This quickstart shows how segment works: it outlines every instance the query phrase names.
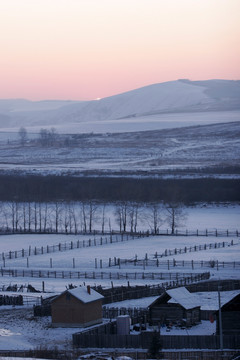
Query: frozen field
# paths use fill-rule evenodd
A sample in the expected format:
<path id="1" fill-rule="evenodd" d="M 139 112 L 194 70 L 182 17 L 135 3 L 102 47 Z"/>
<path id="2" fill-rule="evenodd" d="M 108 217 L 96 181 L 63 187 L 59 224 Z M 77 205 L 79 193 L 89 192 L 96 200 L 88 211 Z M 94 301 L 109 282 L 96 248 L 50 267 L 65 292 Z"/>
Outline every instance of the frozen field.
<path id="1" fill-rule="evenodd" d="M 210 261 L 238 262 L 240 253 L 240 242 L 238 237 L 188 236 L 152 236 L 144 238 L 138 238 L 121 241 L 121 236 L 117 242 L 99 244 L 99 236 L 95 236 L 96 246 L 86 247 L 64 251 L 57 251 L 52 253 L 26 256 L 22 258 L 14 258 L 0 261 L 1 269 L 14 269 L 20 271 L 70 271 L 115 273 L 120 272 L 125 273 L 175 273 L 176 271 L 180 274 L 185 272 L 189 273 L 210 271 L 211 279 L 222 279 L 239 278 L 239 268 L 227 267 L 218 269 L 209 267 L 192 269 L 188 262 L 195 261 L 206 261 L 209 265 Z M 51 318 L 34 318 L 31 307 L 0 307 L 1 322 L 0 327 L 0 349 L 27 349 L 36 347 L 46 343 L 51 347 L 70 349 L 72 335 L 77 329 L 51 328 Z M 112 280 L 108 278 L 99 279 L 87 278 L 73 279 L 69 278 L 23 277 L 0 276 L 0 284 L 1 288 L 16 284 L 20 286 L 30 284 L 40 291 L 44 280 L 45 293 L 38 293 L 34 295 L 35 300 L 42 295 L 46 297 L 64 291 L 69 284 L 80 285 L 87 284 L 108 287 L 115 285 L 127 285 L 129 280 L 131 285 L 140 284 L 158 284 L 159 280 L 138 278 L 137 280 L 124 278 Z M 188 228 L 204 228 L 238 229 L 240 206 L 214 206 L 188 209 Z M 79 242 L 87 241 L 94 236 L 54 235 L 9 235 L 0 237 L 0 253 L 25 249 L 39 248 L 61 243 Z M 161 254 L 167 249 L 190 247 L 225 241 L 225 247 L 202 250 L 172 255 L 165 258 L 159 258 L 160 262 L 158 267 L 150 265 L 140 265 L 134 266 L 133 263 L 109 268 L 109 258 L 134 259 L 137 254 L 138 259 L 143 259 L 148 253 L 148 259 L 154 259 L 154 253 Z M 199 325 L 189 330 L 187 334 L 211 334 L 215 332 L 215 325 L 206 320 Z M 128 301 L 121 304 L 113 304 L 113 306 L 128 306 L 139 307 L 146 306 L 156 298 L 151 298 Z M 209 300 L 209 293 L 201 294 L 204 305 L 215 306 L 216 294 Z M 166 267 L 166 260 L 172 265 L 173 259 L 184 262 L 186 267 Z M 173 328 L 169 334 L 186 335 L 186 331 Z M 27 305 L 27 297 L 33 299 L 32 294 L 25 292 L 21 292 Z M 5 291 L 1 294 L 13 294 Z M 100 270 L 100 260 L 102 260 L 102 267 Z M 73 258 L 75 262 L 73 269 Z"/>
<path id="2" fill-rule="evenodd" d="M 39 235 L 35 234 L 25 235 L 1 235 L 0 240 L 0 253 L 7 253 L 5 261 L 1 255 L 0 266 L 5 269 L 61 271 L 72 271 L 104 273 L 119 273 L 166 272 L 198 272 L 210 271 L 213 278 L 239 278 L 239 269 L 227 268 L 217 270 L 208 266 L 201 269 L 198 265 L 194 268 L 186 264 L 192 260 L 196 262 L 202 261 L 207 262 L 239 262 L 240 246 L 239 237 L 234 236 L 239 228 L 240 207 L 236 205 L 216 206 L 189 208 L 186 228 L 203 230 L 208 229 L 221 231 L 228 229 L 233 232 L 231 237 L 199 236 L 154 236 L 139 238 L 124 237 L 122 242 L 120 236 L 114 235 L 112 244 L 109 236 L 94 235 Z M 106 274 L 103 279 L 83 278 L 72 280 L 68 278 L 64 279 L 52 279 L 44 278 L 46 291 L 61 291 L 71 282 L 78 284 L 86 282 L 93 284 L 100 284 L 104 286 L 111 286 L 111 280 Z M 132 263 L 109 267 L 109 257 L 113 265 L 114 258 L 132 260 L 145 258 L 147 253 L 148 259 L 153 260 L 156 253 L 163 254 L 167 250 L 171 250 L 172 254 L 165 257 L 159 258 L 160 263 L 159 267 L 149 264 L 144 269 L 143 264 L 135 266 Z M 41 289 L 42 280 L 35 277 L 16 277 L 2 276 L 0 280 L 2 285 L 13 283 L 23 284 L 30 283 L 37 288 Z M 172 265 L 173 259 L 186 262 L 184 266 L 166 268 L 167 259 Z M 146 280 L 134 279 L 130 276 L 130 283 L 156 283 L 160 280 L 150 279 Z M 184 252 L 184 248 L 207 245 L 206 250 Z M 209 248 L 209 244 L 220 243 L 226 242 L 224 247 L 213 247 Z M 65 251 L 63 246 L 66 242 L 70 248 L 71 241 L 74 245 L 73 249 Z M 127 283 L 127 279 L 114 279 L 114 284 Z M 47 253 L 46 247 L 50 246 L 55 245 L 56 251 Z M 181 253 L 173 254 L 174 249 L 182 249 Z M 14 251 L 20 251 L 20 255 L 15 259 Z M 25 256 L 21 257 L 21 250 L 25 249 Z M 35 246 L 38 250 L 38 255 L 34 255 Z M 8 251 L 12 251 L 11 260 L 8 255 Z M 30 246 L 32 255 L 27 255 Z M 59 252 L 59 242 L 62 246 Z M 91 238 L 91 246 L 88 245 Z M 77 249 L 77 241 L 80 245 Z M 43 246 L 44 251 L 40 252 Z"/>
<path id="3" fill-rule="evenodd" d="M 110 174 L 152 176 L 157 174 L 170 176 L 169 170 L 175 170 L 175 174 L 183 175 L 183 169 L 188 177 L 201 176 L 212 176 L 235 177 L 239 175 L 232 170 L 225 173 L 218 170 L 227 167 L 238 167 L 240 158 L 240 121 L 220 123 L 206 124 L 195 126 L 184 127 L 180 120 L 179 125 L 169 129 L 143 131 L 138 127 L 135 132 L 111 133 L 103 134 L 99 133 L 63 135 L 58 136 L 54 146 L 40 146 L 36 139 L 29 140 L 25 146 L 20 146 L 17 134 L 14 141 L 11 136 L 0 137 L 0 170 L 10 173 L 14 171 L 30 173 L 77 175 L 81 176 L 85 174 Z M 211 172 L 206 171 L 201 174 L 198 169 L 213 168 Z M 186 118 L 192 116 L 187 113 Z"/>

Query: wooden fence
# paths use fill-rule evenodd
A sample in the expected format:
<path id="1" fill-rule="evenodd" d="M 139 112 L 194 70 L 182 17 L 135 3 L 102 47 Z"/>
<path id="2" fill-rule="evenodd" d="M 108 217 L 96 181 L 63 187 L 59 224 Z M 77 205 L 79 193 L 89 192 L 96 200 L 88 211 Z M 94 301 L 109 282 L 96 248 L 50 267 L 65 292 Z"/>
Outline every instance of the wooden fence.
<path id="1" fill-rule="evenodd" d="M 109 237 L 91 238 L 84 240 L 80 240 L 68 242 L 64 242 L 53 245 L 49 245 L 40 247 L 33 247 L 31 246 L 27 249 L 23 249 L 15 251 L 4 252 L 0 254 L 0 260 L 4 261 L 4 260 L 8 259 L 9 260 L 13 259 L 46 254 L 50 253 L 59 252 L 95 246 L 100 246 L 106 244 L 113 243 L 121 241 L 126 241 L 129 239 L 128 235 L 122 235 L 120 236 L 111 236 Z"/>
<path id="2" fill-rule="evenodd" d="M 183 254 L 188 252 L 192 252 L 208 250 L 227 247 L 237 245 L 239 244 L 234 242 L 232 239 L 231 242 L 227 242 L 225 241 L 221 242 L 209 243 L 201 244 L 188 247 L 186 245 L 184 248 L 166 249 L 163 253 L 159 254 L 156 250 L 156 253 L 152 256 L 155 258 L 160 258 L 174 255 Z"/>
<path id="3" fill-rule="evenodd" d="M 28 249 L 23 249 L 15 251 L 3 252 L 0 255 L 0 260 L 4 261 L 6 259 L 15 259 L 21 257 L 28 257 L 32 255 L 39 255 L 61 251 L 64 251 L 82 248 L 96 246 L 100 246 L 105 244 L 109 244 L 143 237 L 163 235 L 172 236 L 196 236 L 235 237 L 235 236 L 239 237 L 239 231 L 219 230 L 213 230 L 215 231 L 207 230 L 202 231 L 198 230 L 192 231 L 188 230 L 184 231 L 177 231 L 173 234 L 168 230 L 160 230 L 156 233 L 152 233 L 148 231 L 144 232 L 130 233 L 131 232 L 120 233 L 116 231 L 113 231 L 97 238 L 94 236 L 99 232 L 95 231 L 89 234 L 95 237 L 84 240 L 80 240 L 68 242 L 60 243 L 59 244 L 43 246 L 39 248 L 30 246 Z M 168 256 L 172 250 L 166 250 L 168 255 L 162 254 L 162 256 Z M 184 247 L 183 251 L 186 249 Z M 82 235 L 86 235 L 85 233 Z"/>
<path id="4" fill-rule="evenodd" d="M 23 305 L 23 299 L 22 295 L 12 296 L 4 295 L 0 295 L 0 306 L 7 305 Z"/>
<path id="5" fill-rule="evenodd" d="M 188 273 L 154 272 L 137 272 L 133 273 L 129 272 L 124 273 L 120 272 L 98 272 L 62 271 L 39 270 L 21 269 L 9 269 L 1 268 L 0 273 L 2 276 L 21 277 L 43 278 L 47 278 L 88 279 L 94 279 L 127 280 L 136 280 L 140 279 L 153 280 L 167 280 L 174 281 L 174 283 L 184 285 L 195 281 L 199 281 L 210 277 L 210 273 Z"/>
<path id="6" fill-rule="evenodd" d="M 103 316 L 103 318 L 108 319 L 116 319 L 118 316 L 123 315 L 129 315 L 131 319 L 131 323 L 134 324 L 140 323 L 145 324 L 143 323 L 149 322 L 149 311 L 145 308 L 127 308 L 121 307 L 123 308 L 112 307 L 110 308 L 103 306 L 102 312 Z"/>
<path id="7" fill-rule="evenodd" d="M 130 335 L 108 334 L 89 334 L 86 332 L 82 332 L 73 334 L 73 344 L 82 348 L 125 348 L 148 349 L 151 342 L 153 333 L 148 331 L 144 331 L 139 334 Z M 220 349 L 220 337 L 215 335 L 208 336 L 193 335 L 195 336 L 185 335 L 178 336 L 170 335 L 165 336 L 160 336 L 160 340 L 163 349 Z M 240 335 L 223 335 L 223 349 L 240 349 Z"/>
<path id="8" fill-rule="evenodd" d="M 56 359 L 72 360 L 83 359 L 87 357 L 83 355 L 89 355 L 89 350 L 85 349 L 64 350 L 60 350 L 55 347 L 54 349 L 48 349 L 43 347 L 38 349 L 30 350 L 0 350 L 0 357 L 21 358 L 33 358 Z M 171 351 L 163 350 L 160 355 L 162 359 L 171 360 L 231 360 L 238 354 L 237 350 L 223 350 L 225 351 L 217 350 L 185 350 Z M 135 360 L 149 360 L 149 355 L 147 350 L 137 349 L 107 349 L 109 350 L 99 353 L 98 349 L 97 351 L 91 350 L 92 358 L 105 360 L 111 357 L 114 359 L 121 356 L 126 356 L 130 357 Z"/>
<path id="9" fill-rule="evenodd" d="M 135 267 L 140 267 L 144 269 L 148 267 L 153 267 L 170 270 L 170 269 L 178 267 L 184 268 L 185 267 L 189 269 L 190 267 L 192 270 L 197 269 L 210 268 L 214 268 L 218 270 L 220 269 L 239 270 L 240 268 L 240 262 L 236 261 L 230 262 L 214 260 L 205 261 L 187 260 L 179 260 L 174 259 L 170 260 L 148 259 L 147 258 L 143 259 L 139 259 L 135 258 L 134 260 L 128 259 L 112 258 L 114 259 L 109 259 L 109 267 L 117 266 L 120 269 L 125 267 L 126 265 L 129 269 L 129 265 Z"/>
<path id="10" fill-rule="evenodd" d="M 0 350 L 0 357 L 21 358 L 33 358 L 56 359 L 72 360 L 83 359 L 87 357 L 83 355 L 89 355 L 89 350 L 85 349 L 64 350 L 60 350 L 55 347 L 53 350 L 42 347 L 42 348 L 31 350 Z M 231 360 L 238 354 L 237 350 L 186 350 L 171 351 L 163 350 L 160 355 L 162 359 L 171 360 Z M 109 350 L 99 353 L 98 349 L 97 351 L 91 350 L 92 358 L 105 360 L 111 357 L 114 359 L 121 356 L 126 356 L 130 357 L 135 360 L 149 360 L 149 355 L 147 350 L 137 349 L 107 349 Z"/>

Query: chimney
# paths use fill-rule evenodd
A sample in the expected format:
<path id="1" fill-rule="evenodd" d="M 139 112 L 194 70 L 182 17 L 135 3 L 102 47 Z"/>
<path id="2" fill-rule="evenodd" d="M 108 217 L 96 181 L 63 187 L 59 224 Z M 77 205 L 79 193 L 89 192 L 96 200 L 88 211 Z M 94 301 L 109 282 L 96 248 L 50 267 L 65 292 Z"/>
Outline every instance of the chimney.
<path id="1" fill-rule="evenodd" d="M 91 290 L 90 285 L 87 285 L 87 291 L 89 295 L 91 294 Z"/>

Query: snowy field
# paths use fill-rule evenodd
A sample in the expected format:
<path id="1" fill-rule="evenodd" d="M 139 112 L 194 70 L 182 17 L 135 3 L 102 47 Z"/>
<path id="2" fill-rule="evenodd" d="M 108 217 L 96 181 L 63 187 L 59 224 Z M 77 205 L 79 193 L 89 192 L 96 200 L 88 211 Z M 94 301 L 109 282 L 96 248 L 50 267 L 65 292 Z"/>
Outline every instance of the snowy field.
<path id="1" fill-rule="evenodd" d="M 172 263 L 173 259 L 185 261 L 213 261 L 238 262 L 240 253 L 240 242 L 238 237 L 217 237 L 210 236 L 206 237 L 188 236 L 152 236 L 145 238 L 138 238 L 100 245 L 39 255 L 20 258 L 6 259 L 5 265 L 1 259 L 0 265 L 3 269 L 63 271 L 65 269 L 69 271 L 106 272 L 165 272 L 172 273 L 177 271 L 181 273 L 186 272 L 190 273 L 210 271 L 212 279 L 239 279 L 239 269 L 229 268 L 204 268 L 193 269 L 189 267 L 170 267 L 169 272 L 166 266 L 167 259 Z M 50 348 L 56 346 L 63 349 L 70 349 L 72 335 L 77 329 L 51 328 L 51 318 L 34 318 L 32 308 L 27 305 L 27 296 L 32 299 L 33 295 L 24 291 L 23 296 L 25 305 L 21 307 L 0 306 L 0 349 L 30 349 L 48 343 Z M 140 284 L 157 284 L 160 280 L 132 279 L 111 280 L 107 279 L 72 279 L 68 278 L 62 279 L 47 278 L 0 276 L 0 285 L 5 291 L 7 286 L 17 284 L 18 287 L 30 284 L 38 290 L 42 290 L 42 284 L 44 280 L 45 293 L 34 294 L 36 301 L 41 296 L 53 295 L 65 290 L 70 283 L 78 286 L 85 284 L 96 285 L 100 284 L 104 287 L 110 287 L 113 281 L 114 285 L 127 285 L 129 280 L 131 285 Z M 228 206 L 214 206 L 188 209 L 188 224 L 188 228 L 239 229 L 239 223 L 240 207 L 236 205 Z M 0 253 L 5 252 L 38 247 L 68 242 L 85 241 L 92 236 L 56 235 L 32 235 L 12 235 L 0 237 Z M 140 259 L 145 257 L 147 252 L 149 259 L 153 259 L 156 251 L 160 254 L 167 249 L 181 248 L 224 241 L 228 243 L 224 248 L 210 249 L 169 256 L 164 260 L 166 265 L 161 266 L 161 258 L 159 267 L 154 266 L 135 266 L 133 264 L 108 268 L 109 258 L 118 258 L 134 259 L 136 255 Z M 169 335 L 186 335 L 186 330 L 189 335 L 200 334 L 211 334 L 215 332 L 215 325 L 206 320 L 199 325 L 188 330 L 172 328 L 169 333 L 163 328 L 162 333 Z M 113 306 L 130 306 L 137 307 L 147 306 L 154 298 L 143 299 L 113 304 Z M 207 306 L 216 307 L 216 294 L 203 293 L 198 296 L 202 296 L 202 303 L 207 309 Z M 1 295 L 8 294 L 12 296 L 12 292 L 5 292 Z M 73 257 L 75 261 L 75 268 L 73 268 Z M 103 262 L 100 270 L 100 258 Z M 229 244 L 233 240 L 233 245 Z M 52 263 L 50 268 L 50 258 Z M 100 238 L 96 236 L 96 240 Z"/>
<path id="2" fill-rule="evenodd" d="M 10 260 L 8 255 L 4 261 L 1 256 L 0 265 L 3 269 L 23 270 L 72 271 L 106 273 L 103 279 L 89 277 L 89 278 L 72 279 L 68 278 L 59 279 L 28 277 L 14 277 L 4 276 L 0 278 L 2 285 L 16 284 L 21 285 L 29 283 L 41 291 L 43 279 L 45 283 L 45 290 L 56 292 L 64 290 L 69 283 L 74 282 L 77 286 L 86 282 L 90 284 L 100 284 L 107 287 L 112 285 L 112 280 L 108 277 L 108 273 L 134 273 L 151 272 L 158 273 L 170 271 L 170 272 L 189 273 L 210 271 L 212 278 L 239 278 L 239 269 L 226 267 L 221 269 L 211 268 L 210 262 L 239 262 L 240 246 L 239 237 L 233 236 L 229 237 L 201 236 L 151 236 L 144 238 L 138 238 L 124 237 L 122 242 L 120 236 L 114 235 L 112 244 L 109 236 L 102 236 L 102 244 L 100 239 L 102 235 L 44 235 L 31 234 L 27 235 L 4 235 L 0 237 L 0 253 L 13 252 Z M 228 205 L 230 206 L 216 206 L 189 208 L 186 228 L 198 230 L 213 229 L 224 230 L 228 229 L 235 231 L 239 228 L 240 206 Z M 109 257 L 112 265 L 115 258 L 132 260 L 136 258 L 140 260 L 146 258 L 153 260 L 156 253 L 162 254 L 167 250 L 172 250 L 172 254 L 165 257 L 159 258 L 159 267 L 155 264 L 136 265 L 129 263 L 109 267 Z M 226 242 L 224 247 L 213 247 L 198 251 L 183 251 L 183 249 L 206 244 L 222 243 Z M 158 283 L 158 279 L 145 280 L 134 279 L 130 276 L 131 284 Z M 188 263 L 192 260 L 196 262 L 204 261 L 209 263 L 202 268 L 197 265 L 193 268 Z M 128 279 L 114 279 L 114 285 L 127 284 Z M 75 245 L 72 250 L 64 251 L 64 244 L 73 242 Z M 25 249 L 25 257 L 19 256 L 15 259 L 14 252 Z M 56 245 L 57 251 L 46 253 L 47 246 Z M 184 266 L 172 266 L 174 260 L 184 262 Z M 174 249 L 182 249 L 182 254 L 173 254 Z M 34 255 L 34 247 L 39 248 L 38 255 Z M 28 248 L 31 247 L 31 255 L 27 256 Z M 165 262 L 170 261 L 169 270 Z M 87 244 L 91 238 L 91 247 Z M 59 243 L 63 244 L 59 252 Z M 42 255 L 41 247 L 45 249 Z M 80 245 L 76 249 L 78 240 Z M 94 246 L 94 238 L 96 243 Z"/>
<path id="3" fill-rule="evenodd" d="M 188 124 L 181 119 L 178 124 L 170 121 L 167 126 L 172 123 L 172 128 L 164 129 L 157 129 L 149 131 L 143 131 L 140 126 L 141 122 L 136 124 L 135 132 L 97 133 L 62 135 L 58 134 L 57 143 L 53 146 L 42 146 L 36 141 L 36 133 L 33 136 L 35 140 L 29 141 L 24 146 L 20 146 L 18 134 L 13 135 L 9 133 L 1 133 L 0 140 L 0 169 L 8 172 L 15 171 L 30 173 L 77 175 L 82 176 L 86 172 L 97 174 L 110 174 L 152 176 L 157 174 L 171 176 L 170 170 L 174 170 L 181 175 L 184 168 L 188 177 L 201 176 L 207 176 L 198 172 L 199 168 L 208 168 L 238 166 L 239 162 L 240 135 L 240 121 L 231 122 L 232 113 L 223 115 L 230 120 L 222 123 L 220 114 L 219 121 L 207 124 L 202 120 L 201 126 L 191 123 L 190 119 L 193 114 L 180 114 L 190 120 Z M 222 176 L 235 177 L 239 174 L 223 172 Z M 220 176 L 221 173 L 210 171 L 209 176 Z M 144 123 L 149 125 L 148 120 Z M 203 112 L 202 117 L 206 116 Z M 240 116 L 240 111 L 237 116 Z"/>

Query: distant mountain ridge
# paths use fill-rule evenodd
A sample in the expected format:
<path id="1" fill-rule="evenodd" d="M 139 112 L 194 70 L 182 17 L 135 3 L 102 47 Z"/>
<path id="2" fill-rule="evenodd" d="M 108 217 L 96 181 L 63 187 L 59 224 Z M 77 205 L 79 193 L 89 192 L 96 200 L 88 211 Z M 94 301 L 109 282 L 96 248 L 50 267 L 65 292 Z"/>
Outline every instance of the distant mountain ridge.
<path id="1" fill-rule="evenodd" d="M 0 128 L 22 126 L 52 126 L 67 123 L 76 123 L 94 121 L 118 120 L 119 119 L 144 116 L 155 114 L 168 113 L 234 110 L 240 110 L 240 81 L 226 80 L 191 81 L 186 79 L 180 79 L 180 80 L 154 84 L 98 100 L 86 101 L 42 101 L 34 102 L 26 100 L 17 99 L 11 100 L 0 100 Z"/>

